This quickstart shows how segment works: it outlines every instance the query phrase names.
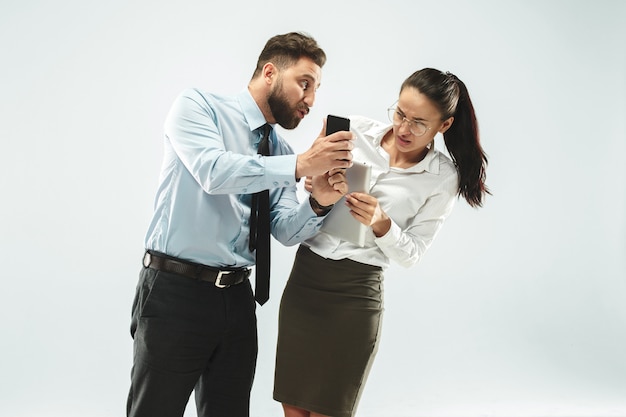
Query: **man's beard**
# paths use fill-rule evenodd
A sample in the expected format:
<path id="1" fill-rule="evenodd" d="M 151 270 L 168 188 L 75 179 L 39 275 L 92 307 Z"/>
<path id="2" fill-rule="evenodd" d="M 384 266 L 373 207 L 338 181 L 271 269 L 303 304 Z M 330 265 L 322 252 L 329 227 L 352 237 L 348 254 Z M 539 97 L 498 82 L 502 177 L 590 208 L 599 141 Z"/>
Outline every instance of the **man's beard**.
<path id="1" fill-rule="evenodd" d="M 296 113 L 297 107 L 291 106 L 284 94 L 282 86 L 282 82 L 280 82 L 278 87 L 272 90 L 269 95 L 267 101 L 273 116 L 277 123 L 282 127 L 286 129 L 294 129 L 300 123 L 301 119 Z M 301 107 L 305 112 L 308 110 L 303 103 Z"/>

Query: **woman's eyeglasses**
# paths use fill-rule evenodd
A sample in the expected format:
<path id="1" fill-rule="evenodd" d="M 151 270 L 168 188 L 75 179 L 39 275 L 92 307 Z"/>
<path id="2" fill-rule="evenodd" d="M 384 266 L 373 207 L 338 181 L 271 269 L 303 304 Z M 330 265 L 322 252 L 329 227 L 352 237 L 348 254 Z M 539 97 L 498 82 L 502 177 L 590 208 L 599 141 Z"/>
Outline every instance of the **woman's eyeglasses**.
<path id="1" fill-rule="evenodd" d="M 393 107 L 388 108 L 388 115 L 389 119 L 396 127 L 400 126 L 405 122 L 407 123 L 410 131 L 413 135 L 418 137 L 424 135 L 430 128 L 423 123 L 419 121 L 415 121 L 407 119 L 403 113 L 399 110 L 398 110 L 396 106 L 391 106 Z"/>

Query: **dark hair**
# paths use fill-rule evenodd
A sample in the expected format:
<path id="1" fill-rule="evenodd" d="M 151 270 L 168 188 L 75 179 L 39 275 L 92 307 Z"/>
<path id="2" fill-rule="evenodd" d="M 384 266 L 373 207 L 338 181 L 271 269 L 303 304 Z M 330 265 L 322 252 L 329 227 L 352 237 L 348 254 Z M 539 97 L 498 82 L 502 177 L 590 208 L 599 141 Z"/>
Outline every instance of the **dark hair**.
<path id="1" fill-rule="evenodd" d="M 485 184 L 487 157 L 480 144 L 479 131 L 474 109 L 469 94 L 465 85 L 459 78 L 449 72 L 444 72 L 430 68 L 424 68 L 414 73 L 404 81 L 401 87 L 401 91 L 408 87 L 413 87 L 423 94 L 439 109 L 443 121 L 454 116 L 454 121 L 448 130 L 443 133 L 445 145 L 459 173 L 459 189 L 458 194 L 463 196 L 471 207 L 481 207 L 486 194 L 491 194 Z"/>
<path id="2" fill-rule="evenodd" d="M 284 34 L 274 36 L 268 40 L 258 59 L 256 67 L 252 77 L 254 78 L 261 73 L 263 67 L 267 62 L 271 62 L 279 68 L 283 69 L 296 63 L 301 58 L 306 56 L 322 68 L 326 61 L 326 54 L 312 37 L 306 34 L 298 32 L 291 32 Z"/>

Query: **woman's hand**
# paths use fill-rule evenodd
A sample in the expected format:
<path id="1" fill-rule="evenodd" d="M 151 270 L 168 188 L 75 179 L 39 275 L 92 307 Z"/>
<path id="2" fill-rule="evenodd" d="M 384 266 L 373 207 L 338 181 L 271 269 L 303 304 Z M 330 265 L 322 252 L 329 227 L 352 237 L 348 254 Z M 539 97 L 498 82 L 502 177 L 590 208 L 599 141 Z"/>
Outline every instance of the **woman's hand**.
<path id="1" fill-rule="evenodd" d="M 371 226 L 376 237 L 380 237 L 386 234 L 391 227 L 391 220 L 380 206 L 376 197 L 363 193 L 354 192 L 346 195 L 346 204 L 350 210 L 353 217 L 361 223 L 367 226 Z"/>

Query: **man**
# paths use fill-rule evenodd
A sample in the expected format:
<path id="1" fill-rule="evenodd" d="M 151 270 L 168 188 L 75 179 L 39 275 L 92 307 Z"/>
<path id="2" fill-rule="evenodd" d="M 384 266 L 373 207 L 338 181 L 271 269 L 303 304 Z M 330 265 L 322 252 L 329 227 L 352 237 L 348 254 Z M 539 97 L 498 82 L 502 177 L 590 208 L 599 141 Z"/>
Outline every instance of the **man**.
<path id="1" fill-rule="evenodd" d="M 256 255 L 249 247 L 251 194 L 270 189 L 271 230 L 274 237 L 285 245 L 294 245 L 317 233 L 327 209 L 345 193 L 345 178 L 339 169 L 351 166 L 352 134 L 346 131 L 318 137 L 306 152 L 295 156 L 290 146 L 272 129 L 269 135 L 271 157 L 256 154 L 267 123 L 293 130 L 306 115 L 313 104 L 326 57 L 324 52 L 311 37 L 297 32 L 271 37 L 261 53 L 247 89 L 232 97 L 221 96 L 192 89 L 184 91 L 175 101 L 165 123 L 164 157 L 153 217 L 145 239 L 146 252 L 133 307 L 131 334 L 134 339 L 134 359 L 127 409 L 128 417 L 181 417 L 194 387 L 199 417 L 243 417 L 249 415 L 249 400 L 257 356 L 256 305 L 248 277 Z M 301 177 L 321 175 L 323 179 L 309 200 L 299 203 L 296 194 L 296 183 Z"/>

